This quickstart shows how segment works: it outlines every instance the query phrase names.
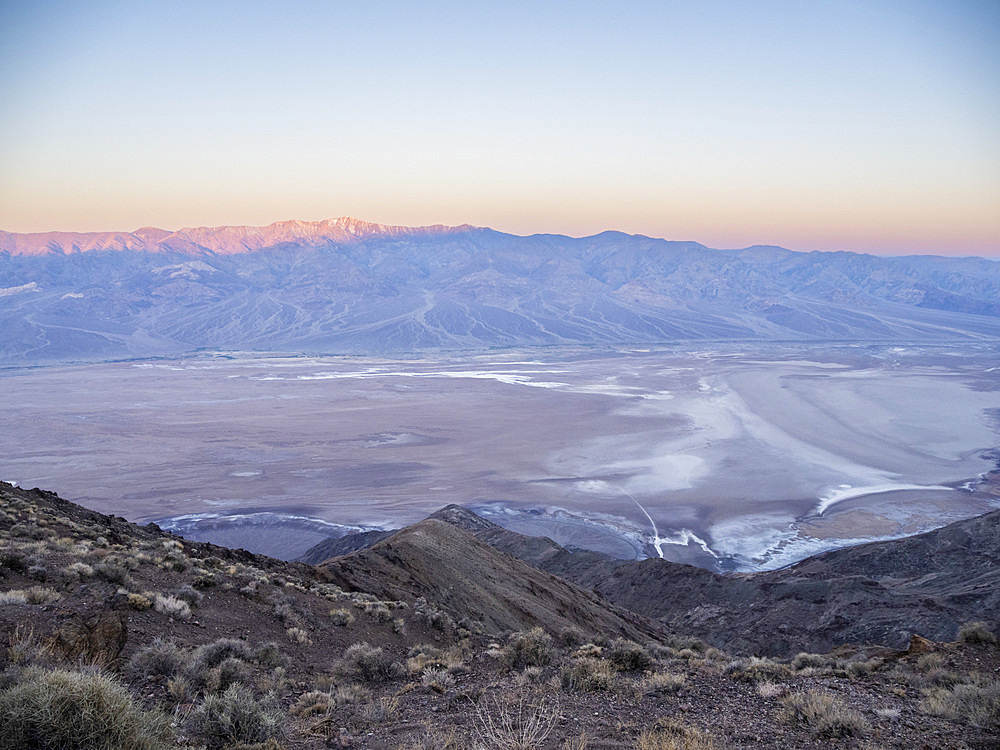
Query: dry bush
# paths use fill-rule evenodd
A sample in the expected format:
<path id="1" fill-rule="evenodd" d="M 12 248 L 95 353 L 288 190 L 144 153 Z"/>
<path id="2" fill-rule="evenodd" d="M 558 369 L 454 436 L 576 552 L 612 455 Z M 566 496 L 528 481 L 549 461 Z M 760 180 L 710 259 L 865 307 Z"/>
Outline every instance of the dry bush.
<path id="1" fill-rule="evenodd" d="M 197 685 L 202 686 L 207 685 L 211 677 L 211 670 L 218 666 L 228 659 L 235 659 L 241 661 L 250 661 L 253 657 L 253 653 L 249 645 L 243 641 L 225 638 L 198 647 L 192 655 L 187 677 Z"/>
<path id="2" fill-rule="evenodd" d="M 636 742 L 635 750 L 715 750 L 716 747 L 712 738 L 708 735 L 695 728 L 685 726 L 675 722 L 667 722 L 665 725 L 642 732 Z"/>
<path id="3" fill-rule="evenodd" d="M 309 633 L 304 629 L 297 627 L 292 627 L 287 629 L 286 633 L 290 640 L 301 645 L 308 645 L 312 643 Z"/>
<path id="4" fill-rule="evenodd" d="M 638 686 L 638 691 L 640 695 L 659 695 L 676 693 L 684 686 L 686 679 L 684 675 L 663 672 L 651 675 L 645 678 Z"/>
<path id="5" fill-rule="evenodd" d="M 445 670 L 439 669 L 428 669 L 422 674 L 421 681 L 422 685 L 438 693 L 442 694 L 455 685 L 455 678 Z"/>
<path id="6" fill-rule="evenodd" d="M 563 666 L 560 672 L 560 682 L 563 689 L 580 692 L 609 691 L 614 689 L 617 679 L 617 673 L 607 660 L 588 657 L 573 659 L 567 664 Z"/>
<path id="7" fill-rule="evenodd" d="M 931 714 L 959 720 L 988 731 L 1000 732 L 1000 680 L 989 680 L 974 673 L 967 682 L 946 688 L 938 688 L 930 693 L 924 703 L 924 709 Z"/>
<path id="8" fill-rule="evenodd" d="M 0 743 L 4 747 L 31 750 L 164 750 L 174 746 L 169 718 L 160 712 L 144 712 L 134 701 L 127 689 L 116 681 L 96 672 L 85 673 L 28 668 L 22 674 L 18 684 L 0 692 Z"/>
<path id="9" fill-rule="evenodd" d="M 173 677 L 183 671 L 188 661 L 188 655 L 174 643 L 156 637 L 149 645 L 141 648 L 134 653 L 126 668 L 126 673 L 133 677 Z"/>
<path id="10" fill-rule="evenodd" d="M 290 710 L 291 715 L 305 718 L 320 715 L 325 716 L 330 714 L 335 705 L 333 697 L 329 692 L 314 690 L 302 694 L 293 705 Z"/>
<path id="11" fill-rule="evenodd" d="M 376 701 L 370 702 L 363 705 L 359 713 L 359 717 L 366 726 L 373 726 L 395 721 L 399 713 L 399 699 L 395 697 L 383 696 Z"/>
<path id="12" fill-rule="evenodd" d="M 252 682 L 252 675 L 250 669 L 246 663 L 236 658 L 229 657 L 208 672 L 205 679 L 205 686 L 208 691 L 214 693 L 224 693 L 230 686 L 238 684 L 247 685 Z"/>
<path id="13" fill-rule="evenodd" d="M 621 671 L 640 671 L 649 669 L 652 665 L 652 659 L 645 649 L 635 642 L 624 639 L 616 639 L 611 642 L 606 650 L 605 654 L 611 664 Z"/>
<path id="14" fill-rule="evenodd" d="M 551 636 L 539 627 L 524 632 L 516 632 L 511 635 L 503 649 L 501 660 L 501 666 L 508 670 L 519 670 L 529 666 L 547 666 L 555 656 L 555 650 Z"/>
<path id="15" fill-rule="evenodd" d="M 475 734 L 479 740 L 492 750 L 536 750 L 547 738 L 559 716 L 558 703 L 554 698 L 547 698 L 536 693 L 520 692 L 514 695 L 494 693 L 483 697 L 475 704 Z"/>
<path id="16" fill-rule="evenodd" d="M 206 744 L 209 750 L 220 750 L 224 747 L 240 743 L 248 744 L 265 742 L 269 740 L 281 739 L 284 735 L 284 714 L 278 707 L 258 701 L 248 687 L 235 683 L 220 695 L 209 695 L 192 712 L 187 719 L 186 728 Z"/>
<path id="17" fill-rule="evenodd" d="M 127 603 L 130 608 L 139 611 L 143 611 L 151 608 L 153 604 L 152 600 L 143 594 L 133 593 L 127 593 Z"/>
<path id="18" fill-rule="evenodd" d="M 333 625 L 340 627 L 346 627 L 353 623 L 355 618 L 349 610 L 342 608 L 338 608 L 329 610 L 329 616 Z"/>
<path id="19" fill-rule="evenodd" d="M 783 710 L 783 718 L 790 723 L 810 727 L 817 736 L 827 738 L 861 737 L 869 732 L 869 725 L 862 715 L 841 705 L 829 694 L 816 690 L 810 690 L 803 693 L 791 693 L 782 700 Z"/>
<path id="20" fill-rule="evenodd" d="M 27 589 L 15 589 L 0 593 L 0 605 L 11 604 L 16 605 L 25 604 L 38 605 L 47 604 L 61 599 L 61 594 L 53 589 L 47 587 L 33 586 Z"/>
<path id="21" fill-rule="evenodd" d="M 403 671 L 402 665 L 395 661 L 381 647 L 374 647 L 364 641 L 352 645 L 345 651 L 340 664 L 341 670 L 349 674 L 353 674 L 370 683 L 385 682 L 400 676 Z"/>
<path id="22" fill-rule="evenodd" d="M 737 659 L 729 663 L 723 670 L 724 674 L 736 680 L 754 683 L 767 681 L 772 682 L 780 682 L 789 678 L 792 673 L 788 666 L 765 658 L 752 657 L 744 659 Z"/>
<path id="23" fill-rule="evenodd" d="M 962 626 L 958 633 L 958 640 L 963 643 L 970 644 L 987 644 L 998 645 L 998 636 L 991 631 L 986 623 L 981 621 L 977 621 L 968 623 Z"/>
<path id="24" fill-rule="evenodd" d="M 185 621 L 191 618 L 191 611 L 188 603 L 169 595 L 156 594 L 153 607 L 156 611 L 166 615 L 174 619 Z"/>
<path id="25" fill-rule="evenodd" d="M 561 629 L 557 638 L 557 642 L 559 646 L 568 649 L 575 648 L 581 645 L 585 642 L 585 637 L 583 633 L 580 629 L 573 626 L 568 626 Z"/>
<path id="26" fill-rule="evenodd" d="M 807 668 L 822 669 L 829 667 L 834 661 L 830 656 L 804 652 L 800 652 L 794 658 L 791 663 L 792 670 L 799 671 Z"/>

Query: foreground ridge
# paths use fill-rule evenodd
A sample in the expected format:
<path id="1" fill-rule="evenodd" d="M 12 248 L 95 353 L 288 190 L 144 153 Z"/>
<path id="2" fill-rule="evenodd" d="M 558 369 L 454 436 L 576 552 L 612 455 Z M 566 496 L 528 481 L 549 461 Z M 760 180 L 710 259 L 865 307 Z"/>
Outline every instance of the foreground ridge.
<path id="1" fill-rule="evenodd" d="M 560 748 L 810 748 L 833 740 L 861 747 L 993 748 L 1000 725 L 1000 657 L 995 634 L 983 624 L 964 626 L 956 643 L 937 643 L 915 637 L 906 650 L 846 647 L 829 654 L 801 654 L 786 660 L 733 657 L 694 638 L 666 633 L 528 565 L 486 544 L 440 516 L 495 532 L 452 508 L 364 549 L 316 567 L 190 541 L 88 510 L 42 490 L 22 490 L 0 482 L 0 623 L 11 645 L 0 657 L 0 747 L 71 746 L 67 738 L 94 737 L 89 747 L 167 748 L 182 744 L 215 748 L 253 745 L 270 748 L 366 747 L 376 749 L 513 747 Z M 508 617 L 541 626 L 502 633 Z M 90 695 L 87 713 L 75 696 Z M 467 564 L 452 564 L 463 549 Z"/>

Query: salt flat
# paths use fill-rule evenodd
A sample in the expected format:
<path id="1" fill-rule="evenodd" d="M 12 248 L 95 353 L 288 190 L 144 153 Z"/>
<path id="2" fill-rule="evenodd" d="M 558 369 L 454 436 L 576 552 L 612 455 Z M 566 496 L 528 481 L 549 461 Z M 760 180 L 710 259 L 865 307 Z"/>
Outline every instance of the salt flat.
<path id="1" fill-rule="evenodd" d="M 258 357 L 243 355 L 7 370 L 0 375 L 0 478 L 56 490 L 91 507 L 142 522 L 175 523 L 182 533 L 252 546 L 264 526 L 281 527 L 281 548 L 266 551 L 289 556 L 339 528 L 391 527 L 415 521 L 451 501 L 464 504 L 511 528 L 630 557 L 658 554 L 711 567 L 746 569 L 782 566 L 816 551 L 865 539 L 896 537 L 983 512 L 999 502 L 977 480 L 996 466 L 1000 407 L 1000 374 L 996 347 L 765 346 L 742 348 L 633 350 L 532 350 L 397 361 L 365 357 Z"/>

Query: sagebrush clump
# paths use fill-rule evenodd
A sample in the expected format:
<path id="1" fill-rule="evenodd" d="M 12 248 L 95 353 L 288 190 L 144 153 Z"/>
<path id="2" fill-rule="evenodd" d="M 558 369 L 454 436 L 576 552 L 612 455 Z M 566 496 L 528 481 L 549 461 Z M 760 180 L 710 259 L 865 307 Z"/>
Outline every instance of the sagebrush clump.
<path id="1" fill-rule="evenodd" d="M 175 746 L 169 718 L 160 712 L 144 710 L 137 705 L 127 688 L 115 680 L 97 672 L 82 673 L 59 669 L 28 668 L 20 675 L 16 685 L 0 692 L 0 747 L 23 750 L 162 750 Z"/>

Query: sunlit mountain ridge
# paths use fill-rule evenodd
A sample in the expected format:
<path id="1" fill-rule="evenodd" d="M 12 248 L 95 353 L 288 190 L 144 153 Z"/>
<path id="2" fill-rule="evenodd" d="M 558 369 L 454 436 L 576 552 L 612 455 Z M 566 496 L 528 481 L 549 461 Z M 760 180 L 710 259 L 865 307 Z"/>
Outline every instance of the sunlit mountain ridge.
<path id="1" fill-rule="evenodd" d="M 396 227 L 342 218 L 319 222 L 281 221 L 266 227 L 193 228 L 170 232 L 149 227 L 130 233 L 0 234 L 0 360 L 9 363 L 173 354 L 204 348 L 340 353 L 396 353 L 422 350 L 570 344 L 648 344 L 720 340 L 925 341 L 988 340 L 1000 337 L 1000 264 L 986 259 L 931 256 L 884 257 L 846 252 L 798 252 L 765 245 L 732 251 L 611 231 L 580 239 L 554 234 L 517 236 L 470 226 Z"/>

